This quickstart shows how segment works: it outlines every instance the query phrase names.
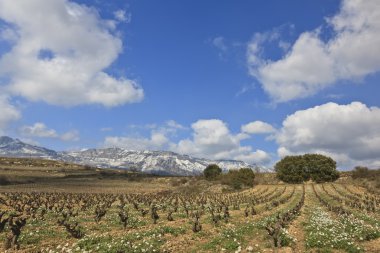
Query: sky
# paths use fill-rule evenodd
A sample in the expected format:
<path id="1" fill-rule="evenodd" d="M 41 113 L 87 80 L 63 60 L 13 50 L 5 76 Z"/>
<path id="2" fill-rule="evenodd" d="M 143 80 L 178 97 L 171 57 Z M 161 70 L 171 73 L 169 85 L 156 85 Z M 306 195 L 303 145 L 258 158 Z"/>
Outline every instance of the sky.
<path id="1" fill-rule="evenodd" d="M 7 135 L 34 144 L 57 150 L 77 150 L 87 148 L 121 147 L 136 150 L 164 150 L 213 159 L 234 159 L 269 167 L 285 156 L 307 153 L 318 153 L 330 156 L 336 160 L 340 169 L 350 169 L 356 166 L 380 167 L 380 2 L 376 0 L 343 0 L 319 1 L 315 0 L 221 1 L 188 0 L 178 1 L 117 0 L 113 1 L 86 0 L 0 0 L 0 135 Z"/>

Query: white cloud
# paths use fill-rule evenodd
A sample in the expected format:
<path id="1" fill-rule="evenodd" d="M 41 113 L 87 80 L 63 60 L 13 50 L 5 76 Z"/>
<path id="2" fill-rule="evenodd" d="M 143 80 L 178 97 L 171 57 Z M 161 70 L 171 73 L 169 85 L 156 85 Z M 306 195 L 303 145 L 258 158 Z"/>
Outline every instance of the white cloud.
<path id="1" fill-rule="evenodd" d="M 54 129 L 49 129 L 44 123 L 38 122 L 31 126 L 23 126 L 20 130 L 22 135 L 24 135 L 30 137 L 53 138 L 57 138 L 59 136 L 58 135 Z"/>
<path id="2" fill-rule="evenodd" d="M 227 44 L 226 46 L 225 39 L 223 37 L 219 36 L 212 39 L 212 43 L 215 47 L 223 52 L 226 52 L 228 49 Z"/>
<path id="3" fill-rule="evenodd" d="M 260 81 L 264 90 L 270 95 L 275 102 L 283 102 L 312 95 L 325 88 L 333 85 L 340 80 L 359 80 L 369 74 L 380 71 L 380 50 L 376 50 L 380 44 L 380 5 L 378 0 L 344 0 L 338 14 L 326 21 L 333 30 L 333 36 L 326 42 L 321 39 L 322 28 L 302 33 L 282 59 L 275 61 L 262 59 L 263 44 L 270 39 L 267 34 L 256 34 L 247 47 L 247 58 L 250 74 Z"/>
<path id="4" fill-rule="evenodd" d="M 103 145 L 106 147 L 120 147 L 129 149 L 134 150 L 167 150 L 172 144 L 169 138 L 176 135 L 177 131 L 182 130 L 186 130 L 186 127 L 185 127 L 173 120 L 170 120 L 161 125 L 157 124 L 133 125 L 128 126 L 133 129 L 137 129 L 150 130 L 150 137 L 148 138 L 143 137 L 139 136 L 108 136 L 106 137 Z"/>
<path id="5" fill-rule="evenodd" d="M 75 130 L 70 130 L 72 131 L 69 131 L 65 133 L 60 136 L 60 139 L 64 141 L 79 141 L 80 137 L 79 131 Z"/>
<path id="6" fill-rule="evenodd" d="M 266 164 L 271 161 L 271 158 L 269 154 L 262 150 L 258 149 L 258 150 L 251 152 L 234 156 L 234 159 L 239 160 L 255 163 L 260 164 Z M 249 151 L 251 151 L 250 149 Z"/>
<path id="7" fill-rule="evenodd" d="M 233 159 L 242 160 L 251 163 L 265 164 L 270 161 L 270 156 L 263 151 L 259 150 L 255 151 L 249 146 L 241 146 L 240 141 L 249 137 L 247 134 L 241 133 L 235 135 L 230 133 L 230 131 L 227 126 L 223 121 L 216 119 L 211 119 L 209 120 L 199 120 L 192 124 L 193 134 L 193 139 L 185 139 L 180 141 L 176 144 L 172 144 L 172 150 L 184 154 L 213 159 Z"/>
<path id="8" fill-rule="evenodd" d="M 242 126 L 241 129 L 242 132 L 249 134 L 263 134 L 272 133 L 276 131 L 276 129 L 268 123 L 260 121 L 254 121 Z"/>
<path id="9" fill-rule="evenodd" d="M 158 124 L 154 123 L 140 125 L 136 124 L 132 124 L 128 126 L 130 129 L 139 130 L 149 130 L 152 132 L 158 132 L 162 133 L 166 135 L 174 135 L 179 131 L 187 130 L 189 128 L 187 128 L 173 120 L 169 120 L 162 124 Z"/>
<path id="10" fill-rule="evenodd" d="M 32 101 L 43 101 L 50 104 L 56 105 L 73 106 L 83 104 L 101 104 L 108 107 L 117 106 L 127 103 L 140 102 L 143 98 L 143 91 L 136 82 L 123 77 L 117 78 L 108 74 L 104 71 L 115 61 L 122 50 L 122 40 L 114 35 L 110 22 L 101 19 L 97 11 L 92 8 L 66 0 L 22 0 L 18 1 L 8 0 L 1 0 L 0 5 L 0 18 L 10 25 L 2 30 L 2 39 L 8 39 L 12 44 L 12 49 L 0 58 L 0 76 L 7 77 L 10 81 L 6 87 L 10 94 L 22 96 Z"/>
<path id="11" fill-rule="evenodd" d="M 9 105 L 9 101 L 7 97 L 3 95 L 0 95 L 0 134 L 2 134 L 10 122 L 17 120 L 21 117 L 21 114 L 17 108 L 10 104 Z"/>
<path id="12" fill-rule="evenodd" d="M 24 136 L 34 138 L 32 137 L 43 138 L 51 138 L 60 139 L 63 141 L 77 141 L 80 139 L 79 136 L 79 132 L 76 130 L 72 130 L 62 134 L 58 134 L 56 130 L 47 127 L 44 123 L 38 122 L 30 126 L 24 126 L 20 128 L 20 134 Z"/>
<path id="13" fill-rule="evenodd" d="M 356 165 L 380 166 L 380 108 L 376 107 L 369 107 L 359 102 L 352 102 L 351 104 L 345 105 L 339 105 L 335 103 L 329 103 L 304 110 L 298 111 L 287 117 L 283 122 L 282 129 L 277 133 L 276 140 L 279 146 L 278 153 L 281 157 L 288 155 L 300 153 L 318 153 L 330 155 L 338 161 L 338 165 L 343 168 L 350 168 Z"/>
<path id="14" fill-rule="evenodd" d="M 166 122 L 167 127 L 175 129 L 183 130 L 187 128 L 173 120 L 170 120 Z"/>
<path id="15" fill-rule="evenodd" d="M 143 137 L 124 136 L 126 137 L 110 136 L 106 137 L 104 143 L 104 147 L 121 147 L 134 150 L 169 150 L 183 154 L 191 155 L 197 157 L 212 159 L 232 159 L 241 160 L 250 163 L 254 163 L 262 165 L 270 162 L 271 158 L 265 151 L 259 150 L 254 150 L 249 146 L 242 146 L 240 141 L 250 137 L 245 133 L 231 134 L 227 126 L 223 121 L 214 119 L 208 120 L 199 120 L 192 124 L 192 138 L 183 139 L 177 142 L 171 140 L 178 130 L 187 130 L 187 128 L 172 120 L 168 121 L 162 126 L 155 124 L 152 130 L 149 138 Z"/>
<path id="16" fill-rule="evenodd" d="M 153 131 L 151 134 L 150 138 L 125 137 L 110 136 L 105 138 L 104 145 L 106 147 L 120 147 L 132 150 L 161 150 L 166 148 L 169 142 L 168 138 L 162 133 Z"/>
<path id="17" fill-rule="evenodd" d="M 118 22 L 130 23 L 132 18 L 132 17 L 131 13 L 126 13 L 126 11 L 121 9 L 119 10 L 118 10 L 113 13 L 116 20 L 120 21 Z"/>

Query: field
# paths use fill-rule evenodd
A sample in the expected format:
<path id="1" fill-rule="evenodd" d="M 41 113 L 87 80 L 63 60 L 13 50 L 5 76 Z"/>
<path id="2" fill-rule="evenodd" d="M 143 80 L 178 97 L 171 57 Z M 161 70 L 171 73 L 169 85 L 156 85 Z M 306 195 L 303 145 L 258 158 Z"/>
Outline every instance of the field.
<path id="1" fill-rule="evenodd" d="M 4 247 L 11 247 L 6 252 L 198 252 L 380 252 L 380 198 L 377 193 L 344 181 L 325 184 L 315 184 L 311 183 L 295 185 L 262 183 L 251 188 L 238 191 L 231 191 L 223 186 L 205 181 L 199 178 L 150 178 L 127 176 L 117 171 L 107 174 L 88 168 L 72 168 L 71 172 L 62 172 L 63 165 L 40 167 L 34 164 L 34 173 L 24 167 L 30 173 L 23 183 L 0 186 L 0 241 Z M 21 164 L 8 164 L 8 170 L 4 170 L 0 176 L 9 172 L 16 165 L 21 169 L 26 164 L 24 160 Z M 55 176 L 42 180 L 46 176 L 40 173 L 47 173 Z M 13 177 L 7 174 L 8 179 Z"/>

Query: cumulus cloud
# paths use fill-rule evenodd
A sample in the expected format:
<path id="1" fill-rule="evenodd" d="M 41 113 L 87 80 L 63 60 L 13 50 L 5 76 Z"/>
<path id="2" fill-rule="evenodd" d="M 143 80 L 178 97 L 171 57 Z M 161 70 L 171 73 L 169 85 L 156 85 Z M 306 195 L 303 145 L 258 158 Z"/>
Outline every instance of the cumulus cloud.
<path id="1" fill-rule="evenodd" d="M 56 105 L 73 106 L 83 104 L 101 104 L 108 107 L 117 106 L 127 103 L 140 102 L 143 98 L 143 91 L 135 81 L 122 77 L 117 78 L 104 71 L 115 61 L 122 50 L 122 40 L 115 35 L 111 23 L 101 18 L 95 9 L 66 0 L 22 0 L 18 1 L 4 0 L 0 2 L 0 18 L 8 24 L 1 32 L 1 38 L 9 41 L 12 46 L 10 50 L 0 57 L 0 76 L 5 77 L 10 81 L 5 85 L 8 93 L 15 95 L 20 95 L 32 101 L 43 101 L 50 104 Z"/>
<path id="2" fill-rule="evenodd" d="M 26 136 L 35 137 L 50 138 L 54 138 L 58 137 L 58 135 L 54 129 L 49 129 L 44 123 L 38 122 L 31 126 L 24 126 L 20 129 L 22 134 Z"/>
<path id="3" fill-rule="evenodd" d="M 0 134 L 2 134 L 10 122 L 17 120 L 21 117 L 21 114 L 17 108 L 10 104 L 8 99 L 6 96 L 0 95 Z"/>
<path id="4" fill-rule="evenodd" d="M 173 120 L 170 120 L 166 122 L 166 126 L 169 128 L 183 130 L 187 128 Z"/>
<path id="5" fill-rule="evenodd" d="M 108 136 L 105 138 L 104 145 L 106 147 L 119 147 L 134 150 L 167 150 L 172 144 L 169 137 L 175 136 L 178 130 L 186 130 L 186 127 L 185 127 L 173 120 L 170 120 L 161 125 L 157 124 L 134 125 L 130 125 L 130 128 L 137 129 L 150 130 L 150 137 L 132 136 Z"/>
<path id="6" fill-rule="evenodd" d="M 302 153 L 319 153 L 329 155 L 336 159 L 340 167 L 345 168 L 350 168 L 356 165 L 380 166 L 380 130 L 378 126 L 380 125 L 380 108 L 376 107 L 368 107 L 364 104 L 360 102 L 353 102 L 346 105 L 341 105 L 334 103 L 329 103 L 304 110 L 298 111 L 287 117 L 283 122 L 283 126 L 276 136 L 276 140 L 279 146 L 278 153 L 281 157 L 288 155 Z"/>
<path id="7" fill-rule="evenodd" d="M 47 127 L 44 123 L 38 122 L 34 124 L 29 126 L 24 126 L 20 128 L 20 134 L 26 137 L 30 137 L 31 138 L 35 137 L 40 138 L 51 138 L 60 139 L 64 141 L 78 141 L 79 139 L 79 132 L 76 130 L 72 130 L 62 134 L 58 134 L 56 130 Z"/>
<path id="8" fill-rule="evenodd" d="M 169 142 L 169 140 L 165 135 L 165 134 L 158 132 L 152 132 L 150 138 L 125 137 L 111 136 L 105 138 L 104 145 L 106 147 L 119 147 L 128 149 L 133 150 L 161 150 L 166 148 Z"/>
<path id="9" fill-rule="evenodd" d="M 248 134 L 266 134 L 275 132 L 276 130 L 274 127 L 269 124 L 265 122 L 259 121 L 255 121 L 244 125 L 241 127 L 241 131 Z"/>
<path id="10" fill-rule="evenodd" d="M 191 125 L 192 133 L 192 138 L 187 138 L 174 142 L 172 138 L 178 130 L 187 130 L 188 128 L 172 120 L 168 121 L 162 126 L 155 124 L 153 129 L 151 129 L 150 137 L 112 136 L 105 137 L 104 147 L 120 147 L 135 150 L 170 150 L 178 153 L 190 155 L 197 157 L 212 159 L 230 159 L 241 160 L 250 163 L 254 163 L 262 165 L 270 162 L 271 158 L 269 154 L 262 150 L 254 150 L 249 146 L 245 146 L 241 145 L 241 141 L 250 137 L 247 133 L 232 134 L 224 122 L 217 119 L 211 119 L 209 120 L 199 120 Z"/>
<path id="11" fill-rule="evenodd" d="M 325 88 L 333 85 L 340 80 L 359 80 L 370 74 L 380 71 L 380 50 L 376 50 L 380 42 L 380 8 L 378 0 L 343 0 L 339 12 L 331 18 L 327 18 L 327 25 L 333 29 L 333 35 L 329 40 L 325 41 L 321 38 L 322 28 L 302 33 L 289 50 L 281 59 L 274 61 L 262 58 L 263 46 L 267 40 L 274 39 L 266 34 L 256 34 L 247 47 L 247 58 L 250 74 L 260 81 L 264 90 L 268 93 L 275 102 L 283 102 L 312 95 Z"/>
<path id="12" fill-rule="evenodd" d="M 207 120 L 199 120 L 192 124 L 193 135 L 191 139 L 185 139 L 180 141 L 176 144 L 172 145 L 172 150 L 180 153 L 213 159 L 233 159 L 242 160 L 251 163 L 265 164 L 270 161 L 270 156 L 262 150 L 258 150 L 254 151 L 251 146 L 242 146 L 240 142 L 249 137 L 247 134 L 241 133 L 235 135 L 231 133 L 227 126 L 223 121 L 216 119 L 211 119 Z"/>

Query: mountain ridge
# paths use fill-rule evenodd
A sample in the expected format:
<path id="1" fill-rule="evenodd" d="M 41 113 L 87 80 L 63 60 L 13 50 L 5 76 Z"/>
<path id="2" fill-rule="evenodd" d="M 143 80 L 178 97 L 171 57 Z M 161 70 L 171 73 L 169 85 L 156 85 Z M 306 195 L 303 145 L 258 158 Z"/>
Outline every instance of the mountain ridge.
<path id="1" fill-rule="evenodd" d="M 57 152 L 53 150 L 25 143 L 17 139 L 13 139 L 7 136 L 0 137 L 0 156 L 23 157 L 31 157 L 48 159 L 93 166 L 101 168 L 114 168 L 130 170 L 156 174 L 184 176 L 201 174 L 208 164 L 217 164 L 224 171 L 243 167 L 247 167 L 257 171 L 267 171 L 266 169 L 258 166 L 235 160 L 215 160 L 193 157 L 189 155 L 180 154 L 170 151 L 130 150 L 123 148 L 93 148 L 77 151 L 71 151 Z"/>

